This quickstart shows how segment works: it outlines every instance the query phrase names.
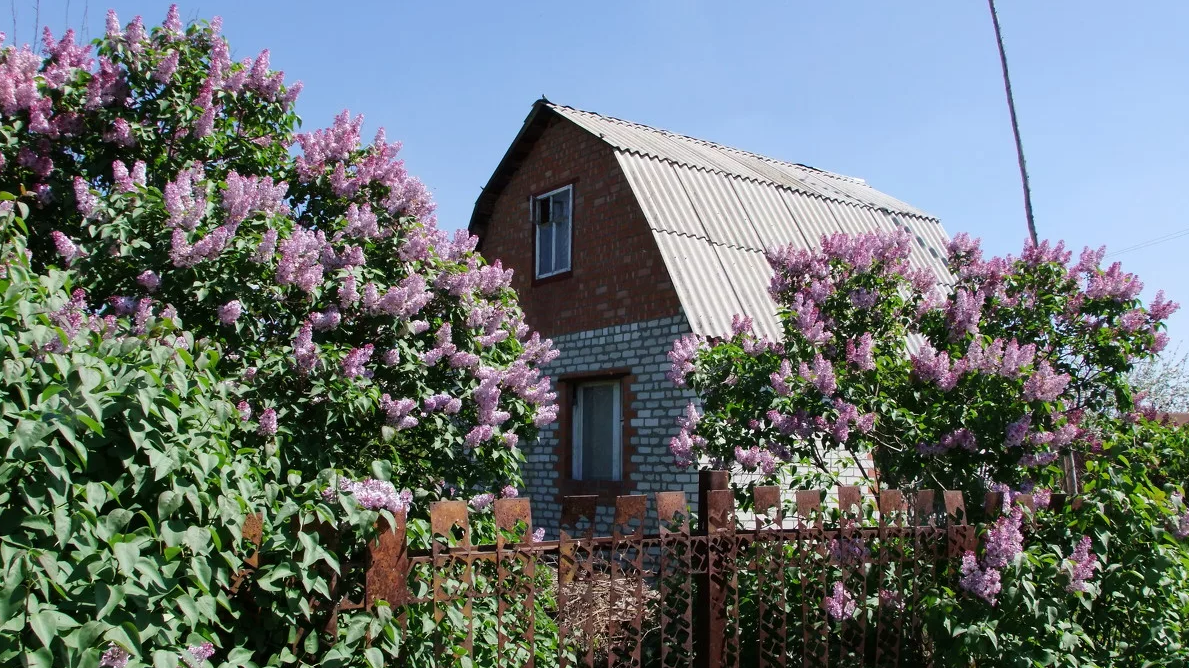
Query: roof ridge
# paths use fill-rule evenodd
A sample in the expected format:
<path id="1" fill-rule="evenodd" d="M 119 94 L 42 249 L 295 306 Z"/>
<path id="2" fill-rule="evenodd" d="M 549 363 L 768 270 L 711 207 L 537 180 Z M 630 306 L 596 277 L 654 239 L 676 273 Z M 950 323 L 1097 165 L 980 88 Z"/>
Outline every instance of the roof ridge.
<path id="1" fill-rule="evenodd" d="M 546 104 L 551 107 L 568 109 L 575 112 L 591 115 L 607 120 L 674 138 L 685 140 L 723 150 L 742 154 L 768 162 L 790 167 L 807 170 L 848 181 L 856 182 L 866 185 L 866 181 L 860 178 L 843 175 L 800 163 L 793 163 L 739 148 L 653 126 L 567 105 L 547 101 Z"/>

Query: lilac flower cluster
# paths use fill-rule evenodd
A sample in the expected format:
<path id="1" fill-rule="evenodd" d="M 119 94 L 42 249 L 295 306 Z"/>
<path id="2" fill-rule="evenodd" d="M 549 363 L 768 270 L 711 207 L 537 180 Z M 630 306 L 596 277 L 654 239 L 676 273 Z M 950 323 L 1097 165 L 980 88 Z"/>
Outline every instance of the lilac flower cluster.
<path id="1" fill-rule="evenodd" d="M 218 318 L 221 324 L 228 326 L 234 325 L 241 316 L 243 309 L 242 303 L 238 300 L 232 300 L 218 308 Z"/>
<path id="2" fill-rule="evenodd" d="M 109 644 L 108 648 L 101 656 L 99 664 L 101 668 L 125 668 L 131 657 L 127 650 L 113 642 Z"/>
<path id="3" fill-rule="evenodd" d="M 1061 394 L 1071 381 L 1071 377 L 1067 374 L 1055 373 L 1047 361 L 1041 361 L 1035 371 L 1024 384 L 1024 401 L 1053 401 Z"/>
<path id="4" fill-rule="evenodd" d="M 830 562 L 836 565 L 858 565 L 871 558 L 871 552 L 860 536 L 840 539 L 832 539 L 829 544 L 828 551 Z"/>
<path id="5" fill-rule="evenodd" d="M 993 568 L 1002 568 L 1014 561 L 1023 549 L 1023 536 L 1021 531 L 1023 512 L 1019 505 L 1013 506 L 1010 513 L 999 517 L 987 532 L 985 539 L 985 550 L 984 561 L 987 566 Z"/>
<path id="6" fill-rule="evenodd" d="M 687 335 L 674 342 L 672 350 L 667 354 L 671 364 L 671 368 L 666 377 L 678 387 L 686 387 L 686 377 L 695 370 L 694 361 L 703 344 L 702 340 L 694 335 Z"/>
<path id="7" fill-rule="evenodd" d="M 481 511 L 486 509 L 491 506 L 495 499 L 494 494 L 488 493 L 483 493 L 472 497 L 468 504 L 477 511 Z"/>
<path id="8" fill-rule="evenodd" d="M 816 353 L 811 366 L 804 362 L 800 362 L 799 373 L 800 377 L 814 386 L 824 395 L 829 396 L 833 394 L 837 387 L 837 382 L 832 363 L 820 354 Z"/>
<path id="9" fill-rule="evenodd" d="M 274 408 L 268 408 L 263 411 L 259 417 L 258 424 L 257 433 L 262 436 L 266 437 L 270 437 L 276 434 L 278 426 L 277 413 Z"/>
<path id="10" fill-rule="evenodd" d="M 991 605 L 995 605 L 997 596 L 1001 590 L 1000 571 L 992 567 L 981 568 L 974 553 L 968 550 L 963 557 L 961 568 L 961 577 L 958 583 L 962 588 L 981 598 Z"/>
<path id="11" fill-rule="evenodd" d="M 406 510 L 412 506 L 412 493 L 408 490 L 404 490 L 398 493 L 392 482 L 379 480 L 371 478 L 355 481 L 345 477 L 340 477 L 338 481 L 338 488 L 328 488 L 322 492 L 324 500 L 333 501 L 336 497 L 336 493 L 339 492 L 352 495 L 361 507 L 370 510 L 378 510 L 385 509 L 395 514 Z"/>
<path id="12" fill-rule="evenodd" d="M 1070 592 L 1086 592 L 1086 581 L 1092 578 L 1099 566 L 1097 556 L 1090 551 L 1091 541 L 1090 536 L 1083 536 L 1071 555 L 1066 561 L 1070 574 L 1070 581 L 1065 588 Z"/>
<path id="13" fill-rule="evenodd" d="M 835 620 L 845 620 L 854 617 L 857 609 L 857 605 L 855 599 L 846 589 L 842 582 L 835 582 L 832 588 L 832 594 L 824 599 L 823 604 L 829 616 Z"/>
<path id="14" fill-rule="evenodd" d="M 209 642 L 204 642 L 198 645 L 189 645 L 180 657 L 192 668 L 196 668 L 214 655 L 215 651 L 213 643 Z"/>

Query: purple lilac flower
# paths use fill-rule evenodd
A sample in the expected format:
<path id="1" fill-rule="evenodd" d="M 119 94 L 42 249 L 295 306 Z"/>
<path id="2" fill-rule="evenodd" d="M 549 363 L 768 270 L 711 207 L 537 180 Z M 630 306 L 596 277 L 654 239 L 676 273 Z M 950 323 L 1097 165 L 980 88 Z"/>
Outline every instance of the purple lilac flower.
<path id="1" fill-rule="evenodd" d="M 478 425 L 468 432 L 464 439 L 466 446 L 471 449 L 478 447 L 482 443 L 491 439 L 494 433 L 494 428 L 490 425 Z"/>
<path id="2" fill-rule="evenodd" d="M 1070 375 L 1055 373 L 1047 361 L 1042 361 L 1033 374 L 1024 384 L 1024 401 L 1042 401 L 1046 402 L 1053 401 L 1062 393 L 1071 380 Z"/>
<path id="3" fill-rule="evenodd" d="M 875 369 L 874 350 L 873 352 L 874 340 L 870 332 L 866 332 L 858 340 L 848 340 L 846 346 L 846 355 L 847 361 L 862 370 L 867 371 Z"/>
<path id="4" fill-rule="evenodd" d="M 1090 551 L 1091 540 L 1089 536 L 1083 536 L 1067 562 L 1071 572 L 1070 581 L 1066 588 L 1070 592 L 1086 592 L 1086 581 L 1093 577 L 1095 570 L 1099 567 L 1097 556 Z"/>
<path id="5" fill-rule="evenodd" d="M 551 424 L 556 421 L 559 408 L 555 403 L 551 405 L 541 406 L 538 410 L 534 418 L 534 426 L 541 427 Z"/>
<path id="6" fill-rule="evenodd" d="M 856 603 L 853 597 L 845 588 L 842 582 L 837 582 L 833 584 L 832 595 L 825 598 L 823 602 L 827 612 L 832 619 L 839 620 L 850 619 L 855 615 L 857 607 Z"/>
<path id="7" fill-rule="evenodd" d="M 1149 316 L 1156 321 L 1166 320 L 1181 307 L 1178 303 L 1167 300 L 1164 291 L 1158 291 L 1148 307 Z"/>
<path id="8" fill-rule="evenodd" d="M 780 396 L 789 396 L 792 392 L 789 382 L 793 374 L 790 360 L 784 359 L 781 363 L 779 370 L 770 374 L 770 383 L 776 393 Z"/>
<path id="9" fill-rule="evenodd" d="M 280 243 L 281 259 L 277 266 L 276 279 L 279 285 L 295 285 L 304 292 L 311 293 L 322 281 L 324 268 L 320 261 L 322 248 L 325 242 L 317 233 L 297 227 L 289 237 Z"/>
<path id="10" fill-rule="evenodd" d="M 397 425 L 399 429 L 409 428 L 417 424 L 417 420 L 408 414 L 417 407 L 417 402 L 409 398 L 404 398 L 397 400 L 392 400 L 389 394 L 386 393 L 381 396 L 379 403 L 379 408 L 386 413 L 387 423 Z"/>
<path id="11" fill-rule="evenodd" d="M 268 215 L 287 212 L 288 208 L 283 201 L 288 187 L 284 182 L 274 183 L 272 177 L 242 176 L 233 170 L 227 174 L 225 187 L 222 194 L 222 204 L 227 224 L 237 225 L 249 217 L 258 213 Z"/>
<path id="12" fill-rule="evenodd" d="M 188 646 L 182 657 L 191 667 L 195 667 L 212 657 L 215 651 L 214 645 L 210 642 L 204 642 L 200 644 Z"/>
<path id="13" fill-rule="evenodd" d="M 964 554 L 961 569 L 962 576 L 958 582 L 961 587 L 981 598 L 990 604 L 995 605 L 997 595 L 1001 589 L 1000 573 L 997 569 L 990 567 L 985 569 L 979 568 L 974 552 L 968 551 Z"/>
<path id="14" fill-rule="evenodd" d="M 506 432 L 501 435 L 501 440 L 505 447 L 509 449 L 515 448 L 519 440 L 519 436 L 513 432 Z"/>
<path id="15" fill-rule="evenodd" d="M 1180 540 L 1184 540 L 1185 538 L 1189 538 L 1189 510 L 1176 517 L 1176 525 L 1173 531 L 1175 537 Z"/>
<path id="16" fill-rule="evenodd" d="M 1051 502 L 1051 490 L 1045 489 L 1037 489 L 1032 493 L 1034 505 L 1037 509 L 1041 509 L 1048 508 Z"/>
<path id="17" fill-rule="evenodd" d="M 342 318 L 337 306 L 331 305 L 325 311 L 312 313 L 309 320 L 315 331 L 327 331 L 335 329 L 340 325 Z"/>
<path id="18" fill-rule="evenodd" d="M 252 413 L 252 409 L 250 405 L 247 401 L 240 401 L 237 405 L 237 409 L 241 421 L 246 421 L 250 420 Z"/>
<path id="19" fill-rule="evenodd" d="M 693 362 L 697 355 L 701 346 L 701 340 L 696 335 L 687 335 L 674 342 L 672 350 L 667 354 L 671 364 L 671 368 L 666 377 L 678 387 L 686 387 L 686 377 L 696 369 Z"/>
<path id="20" fill-rule="evenodd" d="M 851 565 L 859 564 L 870 558 L 871 554 L 869 549 L 860 537 L 832 539 L 829 544 L 829 556 L 831 563 L 838 565 L 844 564 Z"/>
<path id="21" fill-rule="evenodd" d="M 951 337 L 954 341 L 968 334 L 977 334 L 982 308 L 987 296 L 981 290 L 972 294 L 964 289 L 957 289 L 947 315 Z"/>
<path id="22" fill-rule="evenodd" d="M 901 595 L 897 592 L 886 589 L 880 589 L 879 594 L 879 599 L 880 605 L 895 610 L 902 610 L 904 605 Z"/>
<path id="23" fill-rule="evenodd" d="M 99 664 L 101 668 L 125 668 L 130 658 L 129 653 L 123 648 L 113 643 L 109 643 L 108 649 L 102 655 Z"/>
<path id="24" fill-rule="evenodd" d="M 86 254 L 72 242 L 66 235 L 59 231 L 55 230 L 51 232 L 51 237 L 58 253 L 63 259 L 68 267 L 72 262 Z"/>
<path id="25" fill-rule="evenodd" d="M 799 375 L 805 380 L 811 383 L 823 394 L 828 396 L 833 394 L 837 387 L 835 374 L 831 362 L 820 354 L 816 352 L 812 367 L 803 362 L 800 364 Z"/>
<path id="26" fill-rule="evenodd" d="M 157 81 L 163 84 L 168 84 L 172 78 L 178 67 L 180 54 L 178 50 L 173 50 L 164 58 L 159 62 L 153 73 L 152 78 Z"/>
<path id="27" fill-rule="evenodd" d="M 480 511 L 484 510 L 492 504 L 495 498 L 493 494 L 489 493 L 483 493 L 472 498 L 469 503 L 473 509 Z"/>
<path id="28" fill-rule="evenodd" d="M 295 360 L 299 373 L 305 374 L 314 369 L 318 361 L 318 346 L 312 342 L 312 325 L 308 320 L 302 326 L 295 338 L 294 345 L 294 352 Z"/>
<path id="29" fill-rule="evenodd" d="M 1116 262 L 1105 271 L 1098 272 L 1090 277 L 1085 293 L 1089 299 L 1111 299 L 1117 301 L 1127 301 L 1135 298 L 1143 288 L 1143 283 L 1133 274 L 1123 272 L 1120 263 Z"/>
<path id="30" fill-rule="evenodd" d="M 1012 562 L 1022 551 L 1023 536 L 1020 530 L 1022 523 L 1023 510 L 1018 506 L 1014 506 L 1009 515 L 999 517 L 994 524 L 988 531 L 986 537 L 986 544 L 985 563 L 991 568 L 1002 568 Z"/>
<path id="31" fill-rule="evenodd" d="M 137 283 L 146 289 L 150 293 L 155 292 L 160 286 L 161 280 L 158 274 L 150 270 L 146 270 L 137 277 Z"/>
<path id="32" fill-rule="evenodd" d="M 218 317 L 221 324 L 230 326 L 235 324 L 241 315 L 243 310 L 242 303 L 238 300 L 232 300 L 218 308 Z"/>
<path id="33" fill-rule="evenodd" d="M 258 368 L 253 366 L 245 369 L 242 376 L 243 381 L 248 383 L 252 382 L 255 378 L 258 372 Z"/>
<path id="34" fill-rule="evenodd" d="M 386 509 L 393 513 L 398 513 L 407 509 L 412 505 L 412 493 L 407 489 L 398 493 L 391 482 L 368 478 L 358 481 L 353 481 L 346 477 L 339 477 L 337 490 L 344 493 L 353 495 L 361 507 L 370 510 Z M 336 490 L 333 486 L 322 491 L 322 496 L 327 501 L 333 501 L 336 496 Z"/>
<path id="35" fill-rule="evenodd" d="M 511 485 L 509 485 L 504 487 L 501 491 L 501 497 L 504 498 L 509 498 L 509 499 L 518 497 L 518 492 L 517 488 Z"/>
<path id="36" fill-rule="evenodd" d="M 1007 426 L 1005 436 L 1005 445 L 1008 447 L 1018 447 L 1023 443 L 1027 435 L 1031 425 L 1032 413 L 1029 412 Z"/>
<path id="37" fill-rule="evenodd" d="M 277 414 L 274 409 L 268 408 L 261 413 L 258 424 L 257 432 L 259 435 L 269 437 L 275 435 L 277 428 Z"/>
<path id="38" fill-rule="evenodd" d="M 539 543 L 543 541 L 545 536 L 545 529 L 542 527 L 533 531 L 531 538 L 531 543 Z"/>
<path id="39" fill-rule="evenodd" d="M 674 458 L 677 465 L 684 468 L 692 465 L 695 459 L 694 450 L 705 445 L 705 440 L 702 436 L 691 435 L 688 430 L 683 429 L 678 432 L 677 436 L 673 437 L 670 442 L 669 449 Z"/>
<path id="40" fill-rule="evenodd" d="M 99 201 L 97 196 L 91 192 L 86 181 L 80 177 L 75 176 L 73 181 L 73 185 L 76 201 L 76 205 L 78 210 L 85 218 L 90 216 L 96 209 Z"/>
<path id="41" fill-rule="evenodd" d="M 945 391 L 952 389 L 956 384 L 958 377 L 951 369 L 948 353 L 944 352 L 939 352 L 929 344 L 925 342 L 917 355 L 912 356 L 913 370 L 915 376 L 923 382 L 932 382 Z"/>
<path id="42" fill-rule="evenodd" d="M 1014 339 L 1004 345 L 1000 359 L 999 374 L 1012 379 L 1018 377 L 1022 369 L 1032 363 L 1036 352 L 1036 347 L 1033 343 L 1020 346 Z"/>

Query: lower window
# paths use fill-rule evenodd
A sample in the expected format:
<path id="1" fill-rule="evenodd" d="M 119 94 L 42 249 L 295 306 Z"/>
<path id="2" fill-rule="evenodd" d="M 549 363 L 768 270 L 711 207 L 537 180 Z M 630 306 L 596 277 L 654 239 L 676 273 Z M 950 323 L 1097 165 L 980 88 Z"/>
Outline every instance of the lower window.
<path id="1" fill-rule="evenodd" d="M 572 478 L 578 480 L 620 481 L 621 477 L 622 461 L 622 421 L 620 384 L 618 380 L 580 383 L 575 388 L 573 408 L 572 461 Z"/>

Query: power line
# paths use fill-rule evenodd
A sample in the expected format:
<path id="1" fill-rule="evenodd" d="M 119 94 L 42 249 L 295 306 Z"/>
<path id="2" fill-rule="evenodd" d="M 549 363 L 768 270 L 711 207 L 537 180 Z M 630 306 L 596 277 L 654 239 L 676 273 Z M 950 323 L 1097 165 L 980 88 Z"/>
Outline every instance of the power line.
<path id="1" fill-rule="evenodd" d="M 1183 237 L 1189 236 L 1189 228 L 1157 237 L 1107 254 L 1105 257 L 1110 258 L 1134 251 L 1143 249 L 1155 245 Z"/>

